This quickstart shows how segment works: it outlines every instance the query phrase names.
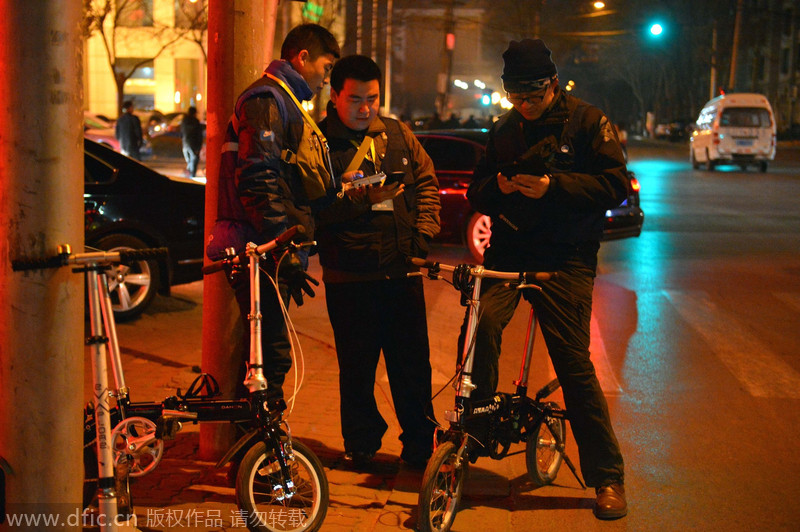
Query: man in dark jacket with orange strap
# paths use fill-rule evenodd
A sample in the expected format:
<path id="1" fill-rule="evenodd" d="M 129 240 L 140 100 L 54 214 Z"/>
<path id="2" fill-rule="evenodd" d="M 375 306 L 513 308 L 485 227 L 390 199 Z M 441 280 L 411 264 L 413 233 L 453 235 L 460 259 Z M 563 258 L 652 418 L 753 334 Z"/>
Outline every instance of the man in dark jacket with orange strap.
<path id="1" fill-rule="evenodd" d="M 291 29 L 281 47 L 281 59 L 272 61 L 262 77 L 252 83 L 237 99 L 233 116 L 227 128 L 219 175 L 219 197 L 217 222 L 211 232 L 206 252 L 212 260 L 220 259 L 227 247 L 241 253 L 249 240 L 259 245 L 274 238 L 292 226 L 300 224 L 307 229 L 309 238 L 313 238 L 313 224 L 310 193 L 324 196 L 324 186 L 332 186 L 324 139 L 317 138 L 314 144 L 317 150 L 301 150 L 316 134 L 316 125 L 301 108 L 300 102 L 311 99 L 328 82 L 330 70 L 341 52 L 335 38 L 327 29 L 315 24 L 304 24 Z M 279 299 L 269 280 L 261 279 L 262 347 L 270 408 L 279 412 L 283 407 L 283 383 L 291 365 L 291 346 Z M 290 293 L 298 305 L 302 304 L 304 290 L 310 297 L 314 295 L 304 270 L 307 265 L 307 250 L 303 249 L 297 256 L 283 261 L 278 280 L 281 297 L 288 307 Z M 235 269 L 229 277 L 243 319 L 247 325 L 250 308 L 250 290 L 248 272 Z M 299 152 L 316 162 L 301 169 L 295 158 Z M 247 391 L 242 383 L 245 373 L 243 368 L 236 395 L 246 397 Z M 264 266 L 275 268 L 275 263 Z"/>

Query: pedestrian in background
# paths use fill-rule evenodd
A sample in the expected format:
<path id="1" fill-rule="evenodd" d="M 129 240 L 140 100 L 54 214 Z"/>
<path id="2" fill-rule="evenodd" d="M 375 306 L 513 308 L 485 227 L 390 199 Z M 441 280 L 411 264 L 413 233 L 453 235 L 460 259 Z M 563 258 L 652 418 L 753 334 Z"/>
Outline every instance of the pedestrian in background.
<path id="1" fill-rule="evenodd" d="M 204 139 L 204 132 L 201 124 L 197 116 L 197 108 L 191 105 L 180 124 L 182 142 L 183 154 L 187 164 L 187 172 L 190 177 L 195 177 L 197 170 Z"/>
<path id="2" fill-rule="evenodd" d="M 432 161 L 406 124 L 379 115 L 381 70 L 371 58 L 358 54 L 340 59 L 331 72 L 331 102 L 320 128 L 329 140 L 336 187 L 328 196 L 328 203 L 317 209 L 317 239 L 326 293 L 327 308 L 333 330 L 339 368 L 340 410 L 346 460 L 356 467 L 366 466 L 380 448 L 382 437 L 388 427 L 378 409 L 375 397 L 375 373 L 382 350 L 396 414 L 401 428 L 402 460 L 414 468 L 423 468 L 431 454 L 434 419 L 431 400 L 431 365 L 422 277 L 407 275 L 417 269 L 406 264 L 406 258 L 427 256 L 429 240 L 440 231 L 438 186 Z M 383 172 L 393 181 L 349 190 L 351 179 Z"/>
<path id="3" fill-rule="evenodd" d="M 217 260 L 224 256 L 226 247 L 241 253 L 249 241 L 260 245 L 273 239 L 294 225 L 302 224 L 312 240 L 314 227 L 310 204 L 311 200 L 325 195 L 325 187 L 333 187 L 325 139 L 320 137 L 316 124 L 299 103 L 310 100 L 326 85 L 333 64 L 340 54 L 340 48 L 334 36 L 324 27 L 314 24 L 296 26 L 286 35 L 281 50 L 281 59 L 272 61 L 261 78 L 252 83 L 237 99 L 233 116 L 227 127 L 220 167 L 217 221 L 211 231 L 206 251 L 210 259 Z M 260 281 L 261 293 L 263 371 L 268 383 L 267 395 L 270 409 L 277 414 L 285 408 L 283 389 L 286 374 L 291 366 L 291 347 L 281 304 L 271 282 L 265 278 Z M 283 261 L 277 277 L 281 298 L 287 307 L 292 297 L 297 305 L 303 304 L 303 293 L 313 297 L 314 292 L 308 282 L 315 282 L 306 273 L 308 251 L 304 248 Z M 249 345 L 250 286 L 248 272 L 243 269 L 233 271 L 228 277 L 245 323 L 245 344 Z M 236 396 L 245 397 L 248 391 L 241 383 Z M 250 358 L 245 350 L 242 355 L 245 362 Z M 245 375 L 243 368 L 239 384 Z"/>
<path id="4" fill-rule="evenodd" d="M 541 284 L 541 292 L 531 291 L 524 294 L 535 309 L 553 366 L 562 388 L 570 424 L 578 446 L 582 472 L 587 485 L 596 488 L 595 516 L 604 520 L 626 516 L 623 457 L 611 424 L 607 403 L 599 383 L 589 353 L 592 294 L 605 211 L 619 205 L 626 198 L 628 183 L 624 157 L 613 127 L 601 110 L 573 97 L 560 89 L 557 71 L 549 49 L 541 39 L 512 41 L 504 54 L 503 85 L 513 108 L 495 122 L 490 131 L 486 152 L 476 171 L 467 195 L 473 207 L 492 218 L 492 235 L 484 259 L 484 267 L 504 271 L 558 271 L 556 279 Z M 509 322 L 523 294 L 499 281 L 486 279 L 482 285 L 481 312 L 476 338 L 472 378 L 477 387 L 472 394 L 476 398 L 490 397 L 496 390 L 502 331 Z M 459 343 L 467 342 L 465 320 Z"/>
<path id="5" fill-rule="evenodd" d="M 133 112 L 133 105 L 132 101 L 125 101 L 123 104 L 123 113 L 118 119 L 115 128 L 115 136 L 120 143 L 121 150 L 123 154 L 137 160 L 141 160 L 140 151 L 143 141 L 142 129 L 140 120 Z"/>

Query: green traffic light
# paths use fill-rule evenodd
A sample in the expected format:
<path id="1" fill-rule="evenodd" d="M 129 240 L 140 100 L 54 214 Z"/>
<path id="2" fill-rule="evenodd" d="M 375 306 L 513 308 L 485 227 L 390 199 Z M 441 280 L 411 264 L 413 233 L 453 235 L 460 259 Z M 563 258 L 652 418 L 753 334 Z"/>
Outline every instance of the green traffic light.
<path id="1" fill-rule="evenodd" d="M 650 32 L 652 35 L 657 37 L 662 35 L 664 29 L 662 25 L 658 23 L 655 23 L 650 26 Z"/>

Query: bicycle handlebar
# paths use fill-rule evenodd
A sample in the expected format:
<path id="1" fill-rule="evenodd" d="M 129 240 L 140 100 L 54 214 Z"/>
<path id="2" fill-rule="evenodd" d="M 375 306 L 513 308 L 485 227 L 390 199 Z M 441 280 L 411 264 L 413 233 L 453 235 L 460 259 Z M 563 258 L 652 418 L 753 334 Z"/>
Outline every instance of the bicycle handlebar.
<path id="1" fill-rule="evenodd" d="M 254 251 L 256 254 L 261 255 L 274 249 L 286 246 L 292 241 L 295 236 L 301 237 L 305 237 L 306 233 L 306 228 L 302 225 L 296 225 L 291 227 L 274 239 L 256 247 Z M 246 258 L 248 254 L 247 249 L 238 254 L 230 256 L 214 262 L 202 268 L 203 275 L 207 275 L 221 271 L 227 264 L 241 264 Z"/>
<path id="2" fill-rule="evenodd" d="M 12 270 L 17 271 L 54 268 L 71 264 L 75 265 L 90 264 L 104 264 L 123 263 L 140 260 L 149 260 L 167 256 L 169 250 L 165 247 L 135 249 L 116 251 L 101 251 L 72 254 L 68 245 L 61 245 L 58 254 L 50 257 L 38 259 L 24 259 L 12 260 Z"/>
<path id="3" fill-rule="evenodd" d="M 557 276 L 557 272 L 540 272 L 536 271 L 524 272 L 509 272 L 486 269 L 482 266 L 478 265 L 469 265 L 469 275 L 476 277 L 501 279 L 513 281 L 518 281 L 522 284 L 526 284 L 535 281 L 549 281 Z M 427 269 L 430 271 L 445 271 L 452 272 L 458 267 L 451 265 L 434 262 L 415 257 L 411 257 L 407 260 L 413 265 Z"/>

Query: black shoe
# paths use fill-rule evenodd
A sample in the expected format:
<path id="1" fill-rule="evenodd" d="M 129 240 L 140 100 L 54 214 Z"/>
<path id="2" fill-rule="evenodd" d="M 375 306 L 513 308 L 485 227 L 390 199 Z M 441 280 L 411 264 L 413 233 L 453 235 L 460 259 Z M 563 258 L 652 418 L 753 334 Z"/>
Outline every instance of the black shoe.
<path id="1" fill-rule="evenodd" d="M 597 498 L 595 504 L 594 513 L 597 518 L 606 520 L 624 517 L 627 513 L 627 505 L 625 496 L 624 487 L 621 483 L 614 483 L 596 489 Z"/>
<path id="2" fill-rule="evenodd" d="M 347 451 L 344 455 L 345 463 L 350 467 L 356 469 L 362 469 L 368 467 L 371 463 L 375 455 L 375 452 L 361 451 Z"/>

